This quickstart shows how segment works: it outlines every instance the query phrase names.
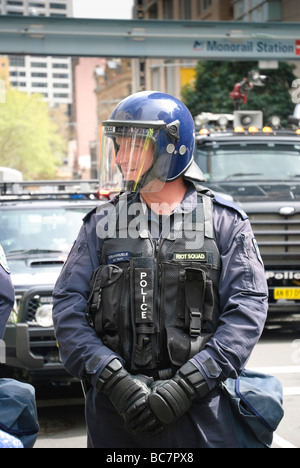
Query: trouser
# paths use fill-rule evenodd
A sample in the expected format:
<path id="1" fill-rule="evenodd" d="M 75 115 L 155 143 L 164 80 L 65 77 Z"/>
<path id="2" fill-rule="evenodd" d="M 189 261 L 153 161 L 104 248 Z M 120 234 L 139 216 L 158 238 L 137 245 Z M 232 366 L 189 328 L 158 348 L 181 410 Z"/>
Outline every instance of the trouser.
<path id="1" fill-rule="evenodd" d="M 188 413 L 175 423 L 169 426 L 160 434 L 154 437 L 147 437 L 143 434 L 136 436 L 124 427 L 124 420 L 117 412 L 111 403 L 108 397 L 92 389 L 88 390 L 86 401 L 86 416 L 88 435 L 88 448 L 154 448 L 158 449 L 175 448 L 238 448 L 238 443 L 235 434 L 234 426 L 228 401 L 224 394 L 217 388 L 200 401 L 194 402 Z"/>

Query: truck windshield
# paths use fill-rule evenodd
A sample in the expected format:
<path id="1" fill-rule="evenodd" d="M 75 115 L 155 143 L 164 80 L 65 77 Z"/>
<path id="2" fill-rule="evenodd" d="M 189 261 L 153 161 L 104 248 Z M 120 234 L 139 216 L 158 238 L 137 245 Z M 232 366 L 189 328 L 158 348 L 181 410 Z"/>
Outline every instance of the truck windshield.
<path id="1" fill-rule="evenodd" d="M 0 208 L 0 243 L 7 255 L 22 254 L 32 254 L 40 252 L 48 253 L 52 251 L 68 253 L 77 237 L 83 218 L 89 209 L 81 208 L 64 208 L 54 207 L 50 209 L 28 209 L 23 208 L 10 210 Z"/>
<path id="2" fill-rule="evenodd" d="M 298 179 L 300 182 L 300 145 L 285 144 L 285 145 L 272 143 L 270 144 L 250 144 L 246 142 L 239 144 L 216 144 L 204 146 L 205 145 L 198 146 L 195 155 L 195 161 L 200 167 L 209 182 L 237 180 L 248 181 L 259 180 L 278 181 Z"/>

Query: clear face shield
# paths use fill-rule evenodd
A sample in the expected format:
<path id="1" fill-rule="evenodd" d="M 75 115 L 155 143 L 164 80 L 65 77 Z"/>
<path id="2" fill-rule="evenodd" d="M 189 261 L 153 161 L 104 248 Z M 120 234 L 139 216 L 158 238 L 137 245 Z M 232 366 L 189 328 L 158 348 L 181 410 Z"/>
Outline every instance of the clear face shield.
<path id="1" fill-rule="evenodd" d="M 133 192 L 143 191 L 148 192 L 160 191 L 165 183 L 171 161 L 171 154 L 166 150 L 166 155 L 162 154 L 158 159 L 158 146 L 164 132 L 163 130 L 167 125 L 162 121 L 144 124 L 137 122 L 127 121 L 123 122 L 105 121 L 103 125 L 100 167 L 100 186 L 101 190 L 107 189 L 117 193 L 121 190 Z"/>

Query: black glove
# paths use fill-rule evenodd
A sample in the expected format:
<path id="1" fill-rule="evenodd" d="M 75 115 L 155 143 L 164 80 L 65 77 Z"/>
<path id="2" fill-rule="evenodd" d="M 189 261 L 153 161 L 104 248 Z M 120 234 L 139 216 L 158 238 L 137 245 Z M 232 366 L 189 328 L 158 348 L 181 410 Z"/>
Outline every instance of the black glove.
<path id="1" fill-rule="evenodd" d="M 153 380 L 145 376 L 133 376 L 126 371 L 118 359 L 113 359 L 107 366 L 100 375 L 96 386 L 97 390 L 107 395 L 118 412 L 125 419 L 126 427 L 136 434 L 143 432 L 154 435 L 162 431 L 163 427 L 153 413 L 149 407 L 148 400 L 151 390 L 149 387 Z"/>
<path id="2" fill-rule="evenodd" d="M 168 425 L 175 422 L 185 414 L 189 409 L 193 401 L 204 396 L 209 392 L 209 388 L 204 378 L 196 366 L 189 361 L 177 372 L 173 379 L 156 382 L 152 387 L 153 390 L 149 397 L 149 405 L 152 411 L 159 421 L 164 425 Z"/>

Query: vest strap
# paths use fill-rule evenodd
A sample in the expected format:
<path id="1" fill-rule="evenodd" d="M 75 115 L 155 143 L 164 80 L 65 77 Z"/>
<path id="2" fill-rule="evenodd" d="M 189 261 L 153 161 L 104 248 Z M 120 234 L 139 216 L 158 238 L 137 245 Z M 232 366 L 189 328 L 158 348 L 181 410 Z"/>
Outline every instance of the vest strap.
<path id="1" fill-rule="evenodd" d="M 186 271 L 185 292 L 186 294 L 186 303 L 189 310 L 190 320 L 190 336 L 193 338 L 200 336 L 201 334 L 203 315 L 203 308 L 205 293 L 206 275 L 204 271 L 197 269 L 191 268 L 187 268 Z"/>

